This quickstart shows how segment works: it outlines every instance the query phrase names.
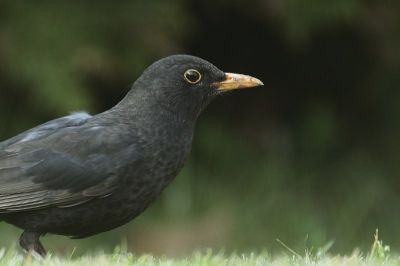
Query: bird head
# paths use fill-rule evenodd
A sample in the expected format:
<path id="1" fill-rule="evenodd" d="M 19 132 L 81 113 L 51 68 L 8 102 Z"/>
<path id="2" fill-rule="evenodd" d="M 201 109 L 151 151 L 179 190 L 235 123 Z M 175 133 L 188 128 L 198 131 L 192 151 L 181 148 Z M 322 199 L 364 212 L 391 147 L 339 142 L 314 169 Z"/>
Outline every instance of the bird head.
<path id="1" fill-rule="evenodd" d="M 157 61 L 147 68 L 138 80 L 134 84 L 132 89 L 128 97 L 139 105 L 146 105 L 146 107 L 154 109 L 154 104 L 177 115 L 182 118 L 196 119 L 201 112 L 215 96 L 229 90 L 259 86 L 264 84 L 259 80 L 249 76 L 237 74 L 227 73 L 220 70 L 212 64 L 200 58 L 187 55 L 173 55 Z"/>

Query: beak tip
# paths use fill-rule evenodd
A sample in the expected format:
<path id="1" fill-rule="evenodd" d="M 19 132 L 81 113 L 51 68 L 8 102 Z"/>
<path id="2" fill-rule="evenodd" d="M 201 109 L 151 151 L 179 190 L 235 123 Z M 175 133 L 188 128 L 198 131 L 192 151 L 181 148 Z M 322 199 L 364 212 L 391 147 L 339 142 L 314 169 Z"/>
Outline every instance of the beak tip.
<path id="1" fill-rule="evenodd" d="M 260 80 L 256 78 L 251 77 L 251 81 L 253 85 L 254 83 L 254 87 L 260 86 L 264 86 L 264 83 Z"/>

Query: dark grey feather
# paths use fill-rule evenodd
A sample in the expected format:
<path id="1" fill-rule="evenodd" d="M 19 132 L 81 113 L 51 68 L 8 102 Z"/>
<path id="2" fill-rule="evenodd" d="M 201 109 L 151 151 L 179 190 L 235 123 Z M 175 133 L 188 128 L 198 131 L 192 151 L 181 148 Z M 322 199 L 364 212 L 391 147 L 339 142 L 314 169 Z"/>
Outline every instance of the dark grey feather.
<path id="1" fill-rule="evenodd" d="M 0 212 L 9 212 L 34 209 L 52 206 L 71 206 L 85 202 L 94 197 L 103 197 L 111 194 L 116 187 L 116 172 L 126 163 L 119 159 L 118 153 L 124 153 L 126 148 L 131 148 L 131 153 L 135 152 L 135 144 L 130 147 L 128 143 L 135 143 L 135 137 L 130 130 L 124 130 L 123 125 L 117 129 L 113 127 L 99 127 L 90 123 L 84 125 L 93 117 L 79 113 L 52 121 L 45 124 L 0 144 L 3 149 L 0 158 Z"/>

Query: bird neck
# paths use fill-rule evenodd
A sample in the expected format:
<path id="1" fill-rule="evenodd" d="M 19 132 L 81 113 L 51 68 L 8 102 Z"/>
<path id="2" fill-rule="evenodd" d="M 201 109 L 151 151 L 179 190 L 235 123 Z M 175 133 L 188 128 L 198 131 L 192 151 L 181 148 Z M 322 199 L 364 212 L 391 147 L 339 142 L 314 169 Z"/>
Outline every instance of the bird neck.
<path id="1" fill-rule="evenodd" d="M 114 114 L 120 120 L 122 119 L 127 121 L 134 122 L 135 125 L 140 125 L 147 128 L 164 128 L 173 131 L 177 130 L 182 133 L 186 132 L 192 135 L 195 126 L 196 118 L 187 117 L 183 114 L 176 113 L 172 110 L 165 107 L 150 99 L 146 99 L 146 97 L 142 95 L 139 97 L 132 97 L 128 94 L 122 101 L 110 110 L 110 114 Z"/>
<path id="2" fill-rule="evenodd" d="M 189 113 L 182 112 L 178 112 L 174 109 L 159 102 L 155 96 L 147 91 L 136 90 L 135 88 L 136 82 L 133 87 L 121 102 L 111 109 L 111 111 L 115 112 L 119 115 L 123 115 L 130 119 L 143 125 L 150 124 L 158 124 L 175 125 L 179 127 L 186 128 L 193 130 L 197 118 L 197 114 L 194 116 Z"/>

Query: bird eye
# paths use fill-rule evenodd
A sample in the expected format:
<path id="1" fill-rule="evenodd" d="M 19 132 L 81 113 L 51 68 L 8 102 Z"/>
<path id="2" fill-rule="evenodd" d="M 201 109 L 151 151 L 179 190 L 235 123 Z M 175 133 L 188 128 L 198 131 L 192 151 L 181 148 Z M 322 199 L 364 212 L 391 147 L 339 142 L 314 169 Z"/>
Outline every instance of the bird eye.
<path id="1" fill-rule="evenodd" d="M 201 76 L 200 72 L 194 69 L 189 69 L 184 73 L 184 77 L 188 83 L 195 84 L 197 83 L 201 80 Z"/>

